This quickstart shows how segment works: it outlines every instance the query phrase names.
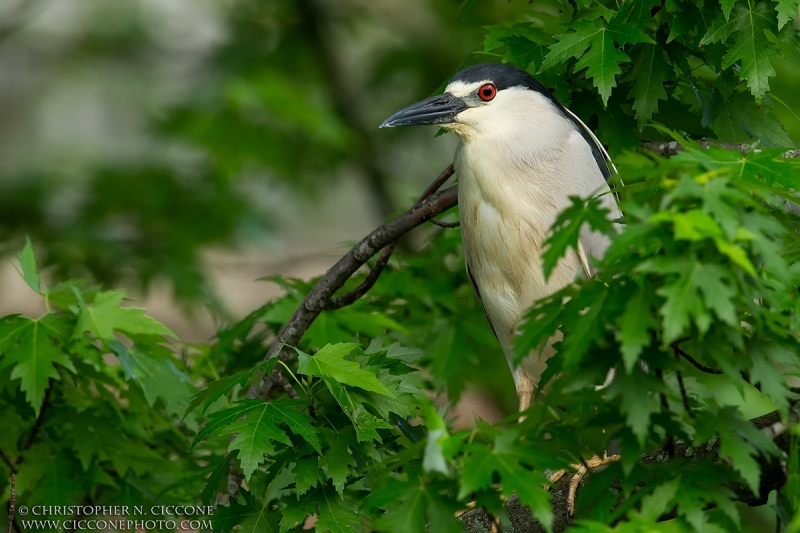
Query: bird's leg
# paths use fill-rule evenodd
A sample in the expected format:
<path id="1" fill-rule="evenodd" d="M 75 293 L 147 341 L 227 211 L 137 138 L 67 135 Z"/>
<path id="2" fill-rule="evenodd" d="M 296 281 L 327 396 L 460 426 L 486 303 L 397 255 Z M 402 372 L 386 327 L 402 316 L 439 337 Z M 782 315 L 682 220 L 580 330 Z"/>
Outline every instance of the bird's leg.
<path id="1" fill-rule="evenodd" d="M 582 464 L 570 465 L 577 470 L 570 481 L 567 502 L 570 516 L 573 516 L 575 511 L 575 501 L 578 487 L 589 469 L 594 469 L 611 463 L 620 460 L 621 455 L 610 455 L 604 454 L 603 458 L 595 456 L 588 461 Z M 561 469 L 547 478 L 554 484 L 560 480 L 567 472 L 567 470 Z"/>
<path id="2" fill-rule="evenodd" d="M 519 400 L 519 412 L 522 412 L 530 407 L 534 390 L 534 385 L 531 379 L 525 372 L 518 369 L 515 377 L 517 393 Z"/>

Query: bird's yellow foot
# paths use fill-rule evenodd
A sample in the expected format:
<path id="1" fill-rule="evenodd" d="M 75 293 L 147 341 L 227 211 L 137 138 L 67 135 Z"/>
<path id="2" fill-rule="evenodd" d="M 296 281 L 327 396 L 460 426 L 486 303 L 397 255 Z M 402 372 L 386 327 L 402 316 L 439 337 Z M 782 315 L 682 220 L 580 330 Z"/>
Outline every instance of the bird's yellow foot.
<path id="1" fill-rule="evenodd" d="M 596 456 L 593 457 L 584 464 L 571 465 L 576 471 L 570 482 L 567 500 L 568 508 L 570 517 L 574 515 L 575 509 L 575 502 L 578 486 L 589 469 L 594 469 L 611 463 L 620 460 L 621 455 L 604 455 L 603 458 Z M 555 484 L 569 472 L 566 470 L 562 469 L 547 477 L 551 483 Z"/>
<path id="2" fill-rule="evenodd" d="M 517 392 L 519 400 L 519 412 L 522 412 L 529 408 L 531 404 L 534 391 L 534 387 L 533 383 L 527 375 L 523 373 L 519 374 L 517 386 Z M 519 416 L 519 422 L 523 422 L 525 420 L 525 416 Z"/>
<path id="3" fill-rule="evenodd" d="M 460 518 L 465 514 L 475 508 L 476 502 L 472 501 L 466 505 L 467 509 L 457 511 L 453 514 L 456 518 Z M 489 517 L 492 518 L 490 533 L 500 533 L 500 519 L 495 517 Z"/>

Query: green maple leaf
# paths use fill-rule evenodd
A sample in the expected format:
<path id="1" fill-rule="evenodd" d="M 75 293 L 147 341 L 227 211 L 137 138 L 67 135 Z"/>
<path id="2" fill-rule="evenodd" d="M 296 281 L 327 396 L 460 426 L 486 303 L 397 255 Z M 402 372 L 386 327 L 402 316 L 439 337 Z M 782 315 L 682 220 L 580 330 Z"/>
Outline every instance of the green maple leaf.
<path id="1" fill-rule="evenodd" d="M 263 405 L 263 402 L 258 402 L 255 400 L 247 400 L 237 404 L 230 408 L 213 413 L 209 416 L 209 420 L 198 432 L 192 444 L 192 447 L 196 446 L 199 442 L 208 437 L 221 434 L 223 429 L 232 424 L 253 410 Z"/>
<path id="2" fill-rule="evenodd" d="M 354 530 L 350 525 L 360 523 L 359 515 L 352 509 L 357 505 L 349 499 L 340 497 L 335 493 L 329 490 L 322 489 L 317 491 L 314 498 L 316 502 L 318 511 L 318 519 L 315 525 L 315 533 L 350 533 Z"/>
<path id="3" fill-rule="evenodd" d="M 283 399 L 269 402 L 265 408 L 267 415 L 283 423 L 295 434 L 301 437 L 319 453 L 322 449 L 318 436 L 311 417 L 299 410 L 306 406 L 305 401 L 299 400 Z"/>
<path id="4" fill-rule="evenodd" d="M 695 285 L 702 292 L 706 307 L 715 313 L 719 319 L 733 326 L 738 323 L 735 303 L 733 299 L 738 293 L 736 287 L 727 283 L 728 277 L 726 270 L 717 264 L 700 264 L 695 271 Z"/>
<path id="5" fill-rule="evenodd" d="M 778 30 L 782 29 L 788 22 L 798 16 L 798 9 L 800 9 L 800 0 L 777 0 L 776 10 L 778 13 Z"/>
<path id="6" fill-rule="evenodd" d="M 765 150 L 746 154 L 738 161 L 725 164 L 732 167 L 736 177 L 747 181 L 752 184 L 763 185 L 763 181 L 758 179 L 759 176 L 764 178 L 768 187 L 778 184 L 788 188 L 795 188 L 800 175 L 800 160 L 782 157 L 783 150 L 779 149 Z"/>
<path id="7" fill-rule="evenodd" d="M 625 13 L 625 21 L 638 28 L 642 27 L 648 22 L 652 20 L 651 10 L 655 7 L 660 6 L 661 4 L 660 0 L 638 0 L 638 1 L 626 3 L 625 5 L 627 13 Z"/>
<path id="8" fill-rule="evenodd" d="M 301 437 L 319 452 L 321 445 L 315 429 L 309 416 L 298 410 L 306 405 L 302 400 L 281 399 L 266 403 L 259 400 L 250 399 L 239 403 L 233 407 L 211 414 L 208 421 L 198 433 L 191 446 L 194 446 L 203 439 L 214 435 L 239 433 L 229 446 L 229 451 L 238 450 L 243 472 L 248 479 L 252 473 L 264 459 L 265 454 L 273 455 L 275 451 L 273 441 L 291 446 L 291 441 L 285 431 L 277 427 L 278 423 L 286 426 L 295 434 Z"/>
<path id="9" fill-rule="evenodd" d="M 75 373 L 76 371 L 71 360 L 64 350 L 69 333 L 70 325 L 66 319 L 58 318 L 53 314 L 48 314 L 41 318 L 34 320 L 18 316 L 5 317 L 0 324 L 0 369 L 14 365 L 10 379 L 20 379 L 22 391 L 26 393 L 26 398 L 38 415 L 50 378 L 59 379 L 56 363 Z"/>
<path id="10" fill-rule="evenodd" d="M 671 283 L 666 283 L 655 292 L 666 299 L 659 311 L 663 318 L 664 332 L 664 342 L 671 342 L 679 338 L 686 331 L 692 318 L 701 332 L 707 331 L 711 322 L 711 318 L 701 301 L 693 275 L 694 268 L 682 274 L 678 279 Z"/>
<path id="11" fill-rule="evenodd" d="M 649 433 L 651 415 L 660 411 L 660 403 L 655 394 L 664 388 L 661 381 L 640 372 L 629 374 L 621 374 L 615 377 L 608 389 L 608 393 L 613 397 L 619 397 L 621 402 L 620 409 L 625 416 L 627 424 L 638 440 L 640 445 L 644 445 Z"/>
<path id="12" fill-rule="evenodd" d="M 621 72 L 620 63 L 630 62 L 630 57 L 615 46 L 615 41 L 618 45 L 641 43 L 655 43 L 652 39 L 640 29 L 630 24 L 614 19 L 607 27 L 601 20 L 580 21 L 570 26 L 576 31 L 554 36 L 559 41 L 550 46 L 550 50 L 539 72 L 574 57 L 580 59 L 574 68 L 577 72 L 587 67 L 587 76 L 593 79 L 593 84 L 598 90 L 605 106 L 610 96 L 612 88 L 616 86 L 616 76 Z"/>
<path id="13" fill-rule="evenodd" d="M 153 406 L 159 397 L 164 400 L 168 414 L 177 415 L 187 411 L 187 405 L 196 388 L 190 378 L 176 367 L 172 351 L 160 345 L 138 343 L 130 350 L 114 339 L 109 345 L 113 352 L 118 356 L 129 379 L 135 381 L 142 389 L 149 405 Z"/>
<path id="14" fill-rule="evenodd" d="M 548 491 L 543 487 L 541 471 L 532 470 L 523 465 L 521 461 L 530 462 L 531 456 L 527 451 L 517 451 L 499 442 L 511 435 L 508 435 L 497 439 L 494 450 L 482 445 L 474 445 L 467 447 L 470 453 L 468 457 L 463 459 L 463 465 L 460 478 L 459 498 L 464 498 L 472 493 L 488 487 L 492 483 L 495 472 L 500 475 L 503 494 L 517 493 L 522 503 L 530 507 L 537 519 L 541 521 L 547 530 L 552 530 L 553 515 Z"/>
<path id="15" fill-rule="evenodd" d="M 464 530 L 464 523 L 455 518 L 455 512 L 461 508 L 456 503 L 448 498 L 443 498 L 431 491 L 429 493 L 430 497 L 428 501 L 427 513 L 428 517 L 429 531 L 435 531 L 443 533 L 462 533 Z"/>
<path id="16" fill-rule="evenodd" d="M 41 293 L 40 277 L 37 269 L 35 257 L 32 245 L 30 239 L 26 237 L 26 243 L 23 248 L 20 258 L 20 265 L 24 281 L 35 291 Z"/>
<path id="17" fill-rule="evenodd" d="M 243 504 L 235 500 L 231 501 L 229 506 L 218 506 L 213 517 L 214 531 L 228 532 L 239 526 L 236 533 L 278 533 L 280 529 L 278 524 L 279 512 L 273 511 L 270 506 L 262 504 L 248 491 L 242 489 L 240 493 L 244 502 Z"/>
<path id="18" fill-rule="evenodd" d="M 278 428 L 276 423 L 283 423 L 294 433 L 302 437 L 317 450 L 321 448 L 316 429 L 312 425 L 313 419 L 296 409 L 304 406 L 304 401 L 296 400 L 282 399 L 266 403 L 258 400 L 249 400 L 243 403 L 252 407 L 247 413 L 247 418 L 228 425 L 225 429 L 228 434 L 238 433 L 229 446 L 228 451 L 239 450 L 238 455 L 245 478 L 249 480 L 251 475 L 263 461 L 265 455 L 275 455 L 275 449 L 272 442 L 276 442 L 291 446 L 291 441 L 284 430 Z"/>
<path id="19" fill-rule="evenodd" d="M 634 117 L 622 111 L 622 105 L 627 105 L 627 101 L 618 94 L 611 96 L 608 107 L 597 109 L 598 123 L 596 133 L 599 138 L 608 143 L 609 154 L 616 155 L 640 145 L 641 141 L 637 135 L 637 123 Z"/>
<path id="20" fill-rule="evenodd" d="M 571 300 L 568 305 L 573 312 L 568 325 L 569 332 L 561 346 L 559 352 L 563 358 L 564 368 L 573 369 L 578 366 L 583 357 L 587 352 L 593 340 L 603 334 L 603 322 L 601 318 L 609 295 L 608 287 L 602 283 L 591 283 L 580 291 L 577 297 Z"/>
<path id="21" fill-rule="evenodd" d="M 392 393 L 372 373 L 362 369 L 359 364 L 343 358 L 360 345 L 353 343 L 339 343 L 334 345 L 328 344 L 317 352 L 313 357 L 295 348 L 298 354 L 299 363 L 298 370 L 299 374 L 331 379 L 344 384 L 392 397 Z"/>
<path id="22" fill-rule="evenodd" d="M 779 53 L 774 45 L 767 37 L 767 30 L 777 34 L 777 24 L 774 16 L 769 13 L 768 4 L 763 2 L 754 3 L 750 0 L 745 4 L 737 3 L 729 20 L 719 17 L 701 40 L 701 44 L 725 41 L 736 30 L 737 40 L 724 56 L 721 69 L 726 69 L 738 61 L 741 67 L 739 74 L 740 79 L 746 79 L 752 94 L 760 102 L 769 90 L 769 77 L 776 74 L 770 62 L 770 57 L 778 57 Z"/>
<path id="23" fill-rule="evenodd" d="M 298 497 L 298 502 L 288 502 L 285 508 L 281 510 L 280 533 L 285 533 L 299 524 L 302 524 L 308 516 L 316 514 L 316 503 L 313 498 L 313 495 L 309 494 L 303 497 Z"/>
<path id="24" fill-rule="evenodd" d="M 315 455 L 296 460 L 293 470 L 295 477 L 295 481 L 298 498 L 319 484 L 321 471 L 318 466 L 318 459 Z"/>
<path id="25" fill-rule="evenodd" d="M 746 93 L 734 91 L 718 90 L 711 111 L 711 126 L 719 141 L 732 143 L 759 140 L 762 146 L 793 147 L 794 144 L 775 115 L 767 104 L 759 105 Z M 719 83 L 715 83 L 715 88 L 721 88 Z"/>
<path id="26" fill-rule="evenodd" d="M 789 407 L 788 396 L 788 387 L 786 375 L 778 368 L 788 368 L 796 364 L 795 357 L 781 346 L 757 343 L 748 347 L 748 352 L 753 360 L 753 364 L 750 373 L 751 379 L 754 384 L 758 383 L 762 392 L 776 405 L 783 416 L 787 416 Z"/>
<path id="27" fill-rule="evenodd" d="M 424 403 L 422 391 L 403 377 L 390 374 L 386 368 L 378 372 L 378 378 L 383 382 L 395 397 L 391 398 L 381 394 L 369 393 L 364 395 L 370 399 L 366 402 L 385 420 L 391 420 L 391 412 L 404 419 L 417 416 L 420 403 Z"/>
<path id="28" fill-rule="evenodd" d="M 357 439 L 360 442 L 370 441 L 375 440 L 382 443 L 381 436 L 377 433 L 377 429 L 391 429 L 392 425 L 385 421 L 378 418 L 370 413 L 364 406 L 363 401 L 369 399 L 361 396 L 357 391 L 351 390 L 330 379 L 325 379 L 326 384 L 331 393 L 345 413 L 350 419 L 356 431 Z"/>
<path id="29" fill-rule="evenodd" d="M 545 243 L 546 248 L 542 256 L 544 273 L 547 278 L 570 247 L 577 252 L 582 229 L 586 223 L 594 230 L 607 234 L 612 233 L 613 224 L 607 217 L 608 211 L 602 208 L 597 197 L 586 200 L 576 196 L 570 196 L 572 205 L 562 211 L 557 218 L 552 227 L 552 234 Z"/>
<path id="30" fill-rule="evenodd" d="M 250 369 L 243 372 L 216 380 L 208 384 L 205 389 L 196 394 L 192 399 L 185 412 L 184 417 L 200 405 L 203 405 L 201 413 L 204 413 L 217 400 L 231 392 L 237 386 L 244 386 L 257 371 L 263 369 L 265 374 L 271 373 L 278 360 L 277 358 L 272 358 Z"/>
<path id="31" fill-rule="evenodd" d="M 506 50 L 503 57 L 503 63 L 514 63 L 533 72 L 542 63 L 547 52 L 547 47 L 554 42 L 551 36 L 540 28 L 536 28 L 533 24 L 526 22 L 508 26 L 498 25 L 485 27 L 488 32 L 484 38 L 484 53 L 488 53 L 505 46 Z"/>
<path id="32" fill-rule="evenodd" d="M 680 477 L 657 487 L 647 496 L 642 499 L 642 504 L 639 513 L 640 517 L 646 521 L 652 523 L 657 523 L 660 517 L 671 508 L 671 503 L 680 486 Z"/>
<path id="33" fill-rule="evenodd" d="M 402 501 L 401 505 L 396 506 L 378 519 L 375 523 L 375 527 L 383 531 L 390 533 L 417 533 L 426 530 L 426 516 L 425 512 L 428 504 L 427 492 L 423 488 L 419 488 L 409 493 Z"/>
<path id="34" fill-rule="evenodd" d="M 748 421 L 742 420 L 741 415 L 735 407 L 724 407 L 711 415 L 706 415 L 703 420 L 698 420 L 698 429 L 702 428 L 701 434 L 716 431 L 720 440 L 720 458 L 728 457 L 731 461 L 731 465 L 742 477 L 754 493 L 758 493 L 759 482 L 761 470 L 755 457 L 759 452 L 777 456 L 781 453 L 775 444 L 767 435 L 756 428 Z"/>
<path id="35" fill-rule="evenodd" d="M 352 440 L 341 434 L 328 435 L 328 441 L 329 447 L 318 460 L 318 466 L 324 470 L 328 479 L 331 479 L 336 490 L 340 496 L 343 494 L 344 488 L 347 478 L 351 472 L 351 466 L 357 466 L 349 445 Z"/>
<path id="36" fill-rule="evenodd" d="M 737 0 L 719 0 L 723 11 L 723 15 L 726 21 L 729 20 L 731 11 L 733 7 Z"/>
<path id="37" fill-rule="evenodd" d="M 217 493 L 221 490 L 225 492 L 227 485 L 227 478 L 230 471 L 230 463 L 236 454 L 230 452 L 222 459 L 206 480 L 201 495 L 201 501 L 205 504 L 209 504 L 215 501 Z M 223 479 L 226 482 L 223 484 Z"/>
<path id="38" fill-rule="evenodd" d="M 227 449 L 231 451 L 238 450 L 241 468 L 246 480 L 249 481 L 251 475 L 264 460 L 264 455 L 274 455 L 276 451 L 271 441 L 280 442 L 290 447 L 291 442 L 285 432 L 279 429 L 271 419 L 266 416 L 266 405 L 264 407 L 252 410 L 244 420 L 231 424 L 227 429 L 232 433 L 238 433 Z"/>
<path id="39" fill-rule="evenodd" d="M 17 475 L 16 493 L 18 498 L 22 497 L 32 505 L 40 503 L 45 504 L 49 501 L 57 501 L 67 503 L 80 503 L 82 495 L 81 482 L 84 478 L 78 464 L 70 456 L 68 451 L 59 449 L 48 443 L 36 444 L 24 453 Z"/>
<path id="40" fill-rule="evenodd" d="M 666 9 L 673 17 L 669 35 L 666 43 L 671 43 L 674 39 L 679 39 L 683 42 L 691 42 L 693 46 L 707 33 L 713 21 L 717 18 L 718 12 L 716 6 L 709 2 L 700 2 L 689 0 L 667 0 Z M 693 34 L 695 29 L 699 30 L 697 34 Z M 693 39 L 691 35 L 696 35 Z M 719 19 L 724 21 L 728 19 Z"/>
<path id="41" fill-rule="evenodd" d="M 107 341 L 115 341 L 114 330 L 132 335 L 164 335 L 177 337 L 172 331 L 152 318 L 145 315 L 144 309 L 136 308 L 121 308 L 120 304 L 125 296 L 125 291 L 108 291 L 99 293 L 95 296 L 93 304 L 88 305 L 81 300 L 78 321 L 73 335 L 73 339 L 86 332 L 93 334 L 96 338 Z"/>
<path id="42" fill-rule="evenodd" d="M 650 311 L 651 293 L 645 285 L 636 288 L 634 296 L 629 299 L 624 312 L 621 316 L 618 323 L 619 327 L 616 337 L 621 344 L 620 348 L 626 372 L 630 374 L 634 367 L 644 347 L 651 343 L 650 330 L 655 327 L 656 323 Z"/>
<path id="43" fill-rule="evenodd" d="M 67 310 L 72 306 L 79 306 L 81 301 L 89 303 L 93 302 L 95 297 L 100 290 L 101 285 L 93 284 L 91 278 L 79 278 L 60 282 L 51 288 L 48 287 L 44 295 L 46 300 L 52 303 L 63 310 Z M 80 300 L 77 295 L 80 295 Z"/>
<path id="44" fill-rule="evenodd" d="M 633 108 L 635 112 L 635 116 L 640 123 L 648 122 L 658 110 L 658 99 L 667 99 L 667 94 L 662 83 L 668 78 L 670 67 L 663 55 L 663 48 L 656 44 L 644 44 L 639 47 L 634 60 L 634 67 L 630 74 L 633 81 L 633 86 L 627 97 L 634 98 Z"/>

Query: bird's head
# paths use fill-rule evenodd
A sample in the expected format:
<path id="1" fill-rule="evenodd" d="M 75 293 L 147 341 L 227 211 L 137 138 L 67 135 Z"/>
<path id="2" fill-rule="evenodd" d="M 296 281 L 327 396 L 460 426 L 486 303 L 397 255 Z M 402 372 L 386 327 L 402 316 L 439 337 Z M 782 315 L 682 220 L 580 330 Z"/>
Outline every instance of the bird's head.
<path id="1" fill-rule="evenodd" d="M 442 94 L 436 95 L 411 105 L 397 112 L 385 120 L 380 127 L 389 127 L 419 125 L 436 125 L 455 132 L 464 140 L 496 132 L 503 132 L 509 129 L 518 129 L 522 121 L 529 123 L 533 121 L 541 123 L 564 118 L 563 108 L 545 87 L 525 71 L 508 65 L 487 63 L 468 67 L 453 77 Z"/>

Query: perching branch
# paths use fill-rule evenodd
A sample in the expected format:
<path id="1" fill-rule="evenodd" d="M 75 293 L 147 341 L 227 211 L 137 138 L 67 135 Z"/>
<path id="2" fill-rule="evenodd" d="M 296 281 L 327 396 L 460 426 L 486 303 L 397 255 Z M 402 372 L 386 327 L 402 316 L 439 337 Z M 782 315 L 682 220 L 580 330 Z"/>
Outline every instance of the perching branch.
<path id="1" fill-rule="evenodd" d="M 317 317 L 325 310 L 337 309 L 352 304 L 372 287 L 385 267 L 400 238 L 413 229 L 454 207 L 457 202 L 457 187 L 453 186 L 441 192 L 437 192 L 454 173 L 452 163 L 433 181 L 409 210 L 374 230 L 364 238 L 333 266 L 326 273 L 307 295 L 287 323 L 283 326 L 270 346 L 265 359 L 277 357 L 284 361 L 290 356 L 286 345 L 296 345 Z M 275 385 L 281 386 L 291 397 L 296 397 L 296 392 L 288 381 L 280 375 L 280 365 L 276 365 L 272 374 L 266 374 L 252 384 L 247 394 L 248 398 L 268 399 Z M 383 252 L 365 280 L 355 289 L 339 297 L 332 296 L 376 253 L 383 248 Z M 235 462 L 231 460 L 227 491 L 218 502 L 224 503 L 238 492 L 241 479 Z"/>
<path id="2" fill-rule="evenodd" d="M 283 360 L 287 359 L 289 352 L 285 345 L 296 345 L 320 313 L 328 308 L 336 292 L 377 252 L 391 245 L 396 244 L 399 239 L 411 230 L 452 208 L 457 202 L 457 187 L 453 186 L 443 191 L 436 192 L 453 174 L 453 168 L 450 164 L 425 191 L 410 210 L 374 230 L 364 238 L 333 266 L 311 290 L 289 320 L 281 329 L 269 349 L 265 359 L 279 357 Z M 255 382 L 248 394 L 248 397 L 264 396 L 274 382 L 265 377 L 259 382 Z M 380 267 L 371 283 L 374 284 L 384 265 Z M 341 297 L 349 299 L 348 293 Z M 372 286 L 364 288 L 364 293 Z M 359 291 L 360 287 L 353 291 Z"/>

